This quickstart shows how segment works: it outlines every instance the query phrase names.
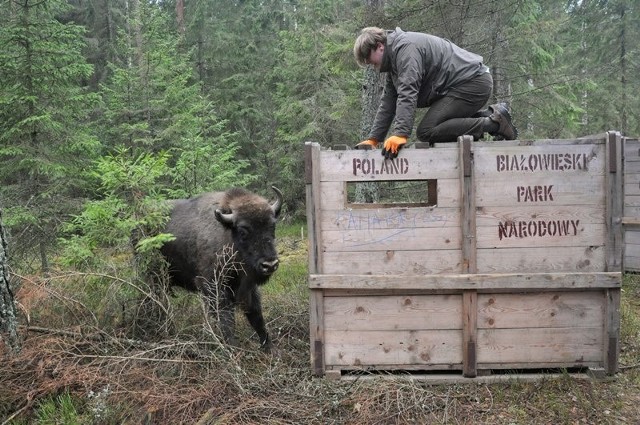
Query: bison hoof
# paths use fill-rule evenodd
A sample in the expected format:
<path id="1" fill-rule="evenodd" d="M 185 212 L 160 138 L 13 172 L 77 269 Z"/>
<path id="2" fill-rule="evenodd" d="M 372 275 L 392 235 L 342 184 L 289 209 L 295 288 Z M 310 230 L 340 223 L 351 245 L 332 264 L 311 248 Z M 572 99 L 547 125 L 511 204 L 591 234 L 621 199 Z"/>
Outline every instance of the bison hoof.
<path id="1" fill-rule="evenodd" d="M 272 349 L 272 345 L 270 341 L 265 341 L 267 342 L 263 342 L 260 347 L 261 351 L 265 352 L 266 353 L 271 353 Z"/>

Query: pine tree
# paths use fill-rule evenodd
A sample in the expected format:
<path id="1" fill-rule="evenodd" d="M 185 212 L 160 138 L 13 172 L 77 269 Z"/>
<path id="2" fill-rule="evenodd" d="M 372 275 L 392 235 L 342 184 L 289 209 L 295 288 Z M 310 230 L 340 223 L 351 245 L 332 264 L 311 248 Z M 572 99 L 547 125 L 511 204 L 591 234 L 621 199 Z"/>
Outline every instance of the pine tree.
<path id="1" fill-rule="evenodd" d="M 101 92 L 105 108 L 99 127 L 107 149 L 111 152 L 122 147 L 127 148 L 133 161 L 145 152 L 169 152 L 173 174 L 171 182 L 165 181 L 171 188 L 171 195 L 181 197 L 193 195 L 205 191 L 225 188 L 231 185 L 242 185 L 253 180 L 252 174 L 246 173 L 248 162 L 236 159 L 239 144 L 234 133 L 230 132 L 225 121 L 218 118 L 217 109 L 202 91 L 201 83 L 194 79 L 193 68 L 189 60 L 190 52 L 183 52 L 181 35 L 176 31 L 166 30 L 172 28 L 172 18 L 156 5 L 140 2 L 132 11 L 129 21 L 130 32 L 121 32 L 118 45 L 121 55 L 119 63 L 110 63 L 110 77 L 102 86 Z"/>
<path id="2" fill-rule="evenodd" d="M 6 4 L 0 17 L 0 116 L 0 199 L 5 209 L 5 224 L 20 237 L 14 246 L 16 257 L 32 248 L 39 247 L 41 269 L 48 269 L 48 249 L 56 237 L 60 220 L 77 207 L 77 199 L 83 196 L 86 183 L 85 166 L 96 154 L 100 144 L 85 131 L 84 121 L 93 108 L 96 98 L 81 85 L 91 76 L 92 70 L 82 55 L 84 29 L 74 24 L 63 23 L 57 18 L 68 9 L 64 0 L 26 0 Z"/>

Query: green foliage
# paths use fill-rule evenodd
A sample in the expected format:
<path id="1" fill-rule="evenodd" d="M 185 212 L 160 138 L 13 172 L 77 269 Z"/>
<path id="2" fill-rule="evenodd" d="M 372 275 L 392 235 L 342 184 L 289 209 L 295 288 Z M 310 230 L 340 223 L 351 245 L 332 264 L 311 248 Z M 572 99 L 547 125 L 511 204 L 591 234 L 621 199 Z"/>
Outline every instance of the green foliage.
<path id="1" fill-rule="evenodd" d="M 179 198 L 192 196 L 206 191 L 223 189 L 233 185 L 247 185 L 257 178 L 247 171 L 250 161 L 236 159 L 240 146 L 238 134 L 228 130 L 228 122 L 217 117 L 216 108 L 208 98 L 202 94 L 202 83 L 194 81 L 192 66 L 188 59 L 193 52 L 181 48 L 181 39 L 174 34 L 164 31 L 170 24 L 168 15 L 152 5 L 143 4 L 136 15 L 135 37 L 122 30 L 120 34 L 120 49 L 123 53 L 121 61 L 110 63 L 111 77 L 101 86 L 106 111 L 99 126 L 105 135 L 105 143 L 109 146 L 128 146 L 138 153 L 149 149 L 154 152 L 167 151 L 170 155 L 167 159 L 170 166 L 165 175 L 164 184 L 172 186 L 167 193 L 172 197 Z"/>
<path id="2" fill-rule="evenodd" d="M 174 156 L 170 173 L 172 185 L 169 191 L 172 198 L 187 198 L 206 191 L 223 190 L 232 186 L 245 186 L 257 180 L 256 174 L 248 172 L 250 161 L 237 159 L 240 144 L 237 140 L 239 133 L 231 133 L 226 130 L 227 121 L 216 121 L 214 111 L 202 101 L 194 102 L 192 107 L 176 118 L 175 124 L 168 129 L 178 142 L 172 152 Z"/>
<path id="3" fill-rule="evenodd" d="M 84 168 L 87 160 L 91 161 L 99 151 L 97 139 L 86 130 L 85 122 L 97 99 L 97 95 L 86 90 L 82 82 L 92 74 L 92 69 L 82 55 L 84 29 L 80 26 L 59 21 L 56 16 L 67 10 L 68 4 L 63 0 L 29 1 L 19 3 L 10 2 L 4 6 L 0 21 L 0 126 L 0 197 L 7 208 L 7 222 L 11 224 L 11 233 L 22 235 L 14 246 L 14 252 L 19 256 L 39 245 L 41 255 L 54 238 L 61 218 L 75 210 L 86 188 L 87 178 Z M 47 266 L 43 259 L 42 268 Z"/>
<path id="4" fill-rule="evenodd" d="M 95 176 L 100 182 L 101 193 L 104 198 L 87 202 L 82 213 L 76 216 L 67 224 L 66 230 L 69 236 L 59 241 L 64 248 L 60 261 L 64 264 L 78 267 L 95 264 L 103 256 L 97 255 L 98 250 L 109 248 L 118 252 L 128 252 L 131 248 L 130 239 L 134 238 L 138 246 L 148 251 L 152 248 L 159 248 L 163 241 L 169 240 L 170 236 L 159 234 L 168 219 L 168 206 L 163 200 L 162 186 L 157 181 L 169 173 L 167 162 L 169 158 L 167 153 L 152 154 L 147 153 L 131 158 L 129 149 L 117 149 L 115 154 L 106 156 L 97 162 Z"/>
<path id="5" fill-rule="evenodd" d="M 39 425 L 55 425 L 59 424 L 72 425 L 78 425 L 82 424 L 84 420 L 78 412 L 73 399 L 69 393 L 66 392 L 56 397 L 51 397 L 45 400 L 38 405 L 36 413 L 36 423 Z"/>
<path id="6" fill-rule="evenodd" d="M 103 193 L 107 195 L 120 197 L 126 199 L 135 199 L 146 193 L 156 193 L 156 181 L 168 172 L 167 164 L 169 156 L 165 151 L 156 155 L 149 153 L 143 153 L 132 157 L 128 148 L 117 148 L 115 153 L 102 158 L 97 163 L 94 176 L 100 180 Z"/>
<path id="7" fill-rule="evenodd" d="M 151 253 L 158 250 L 166 243 L 175 240 L 175 238 L 172 234 L 166 233 L 159 233 L 159 234 L 145 238 L 138 242 L 135 248 L 138 252 L 142 254 L 146 254 Z"/>

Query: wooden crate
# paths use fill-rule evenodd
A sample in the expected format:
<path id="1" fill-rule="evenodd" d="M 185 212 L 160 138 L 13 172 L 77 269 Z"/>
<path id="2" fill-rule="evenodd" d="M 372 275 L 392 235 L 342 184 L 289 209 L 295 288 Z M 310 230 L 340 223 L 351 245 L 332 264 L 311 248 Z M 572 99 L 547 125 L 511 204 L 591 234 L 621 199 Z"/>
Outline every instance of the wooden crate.
<path id="1" fill-rule="evenodd" d="M 623 138 L 624 150 L 624 177 L 623 181 L 624 203 L 623 211 L 624 243 L 623 268 L 625 271 L 640 272 L 640 140 L 631 138 Z"/>
<path id="2" fill-rule="evenodd" d="M 350 371 L 440 371 L 471 378 L 492 371 L 558 368 L 601 368 L 611 375 L 617 371 L 622 250 L 622 172 L 621 137 L 615 132 L 599 138 L 478 143 L 467 137 L 429 149 L 405 149 L 395 161 L 384 161 L 379 150 L 325 151 L 316 143 L 306 143 L 307 212 L 309 235 L 311 361 L 314 374 L 338 377 Z M 411 202 L 356 203 L 352 192 L 363 182 L 412 184 Z"/>

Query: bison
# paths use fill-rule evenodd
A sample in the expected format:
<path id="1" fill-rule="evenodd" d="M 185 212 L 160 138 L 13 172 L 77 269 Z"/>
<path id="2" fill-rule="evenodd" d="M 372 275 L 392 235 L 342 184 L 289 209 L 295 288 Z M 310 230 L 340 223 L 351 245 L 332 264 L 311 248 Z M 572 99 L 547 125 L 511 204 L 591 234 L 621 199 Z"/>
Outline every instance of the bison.
<path id="1" fill-rule="evenodd" d="M 235 346 L 235 307 L 241 308 L 250 324 L 257 333 L 262 349 L 270 351 L 271 341 L 265 325 L 258 286 L 265 284 L 278 268 L 279 262 L 275 244 L 275 226 L 284 200 L 280 190 L 272 186 L 277 198 L 272 205 L 265 198 L 240 188 L 231 189 L 225 192 L 206 193 L 194 198 L 173 201 L 166 230 L 176 238 L 165 244 L 160 251 L 169 264 L 170 284 L 192 291 L 200 291 L 209 302 L 211 311 L 218 311 L 219 327 L 226 342 Z"/>

